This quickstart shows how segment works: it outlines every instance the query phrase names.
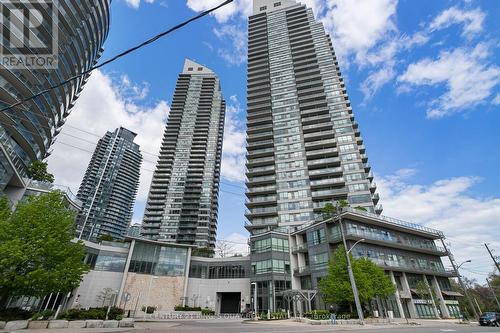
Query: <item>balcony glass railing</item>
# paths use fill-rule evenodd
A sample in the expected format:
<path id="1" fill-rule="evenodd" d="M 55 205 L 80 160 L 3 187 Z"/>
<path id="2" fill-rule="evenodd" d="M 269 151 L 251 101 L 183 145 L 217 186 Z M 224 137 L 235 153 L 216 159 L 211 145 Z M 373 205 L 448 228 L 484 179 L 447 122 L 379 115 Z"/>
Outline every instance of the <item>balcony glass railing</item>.
<path id="1" fill-rule="evenodd" d="M 378 232 L 374 232 L 372 231 L 359 229 L 359 227 L 355 228 L 348 224 L 347 232 L 346 234 L 350 236 L 354 236 L 362 238 L 381 241 L 389 243 L 398 244 L 404 246 L 411 247 L 417 249 L 421 249 L 430 250 L 443 253 L 446 252 L 444 248 L 436 246 L 433 241 L 428 241 L 413 239 L 403 239 L 402 236 L 397 235 L 391 232 L 381 230 Z"/>
<path id="2" fill-rule="evenodd" d="M 326 190 L 318 191 L 312 191 L 312 197 L 315 197 L 329 195 L 335 195 L 347 193 L 347 190 L 344 186 L 343 188 Z"/>
<path id="3" fill-rule="evenodd" d="M 62 192 L 74 203 L 78 206 L 82 206 L 82 203 L 77 197 L 71 190 L 69 187 L 61 185 L 54 184 L 46 182 L 33 180 L 26 178 L 24 178 L 24 182 L 26 183 L 28 188 L 37 189 L 43 191 L 53 191 L 58 190 Z"/>
<path id="4" fill-rule="evenodd" d="M 335 167 L 333 168 L 328 168 L 312 170 L 309 171 L 309 175 L 313 176 L 318 175 L 334 173 L 342 173 L 342 168 L 340 167 Z"/>
<path id="5" fill-rule="evenodd" d="M 319 159 L 313 160 L 309 160 L 308 162 L 308 166 L 312 166 L 316 165 L 334 163 L 340 163 L 340 159 L 336 157 L 332 157 L 332 158 Z"/>
<path id="6" fill-rule="evenodd" d="M 276 186 L 272 185 L 274 186 L 262 186 L 253 188 L 249 188 L 247 191 L 247 193 L 255 193 L 269 191 L 274 191 L 276 190 Z"/>
<path id="7" fill-rule="evenodd" d="M 276 201 L 277 197 L 275 196 L 258 196 L 260 197 L 256 197 L 249 199 L 251 200 L 247 200 L 247 203 L 259 203 L 272 201 Z"/>
<path id="8" fill-rule="evenodd" d="M 440 237 L 444 236 L 442 232 L 438 230 L 422 226 L 417 224 L 404 221 L 389 217 L 381 215 L 379 215 L 350 208 L 346 208 L 345 210 L 350 212 L 367 216 L 372 218 L 381 219 L 388 223 L 399 226 L 420 231 L 432 234 Z"/>
<path id="9" fill-rule="evenodd" d="M 311 186 L 320 185 L 327 185 L 332 184 L 345 183 L 345 179 L 342 177 L 337 177 L 339 178 L 335 178 L 316 180 L 311 180 L 310 183 Z"/>

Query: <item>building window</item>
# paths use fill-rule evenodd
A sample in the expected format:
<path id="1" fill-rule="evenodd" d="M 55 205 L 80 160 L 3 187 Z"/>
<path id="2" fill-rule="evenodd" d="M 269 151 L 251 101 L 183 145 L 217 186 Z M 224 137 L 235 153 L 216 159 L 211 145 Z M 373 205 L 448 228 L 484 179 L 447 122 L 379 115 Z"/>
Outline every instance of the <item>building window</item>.
<path id="1" fill-rule="evenodd" d="M 203 67 L 198 67 L 198 71 L 203 71 Z"/>
<path id="2" fill-rule="evenodd" d="M 275 4 L 274 2 L 274 7 L 276 7 L 281 6 L 281 2 L 276 2 Z"/>
<path id="3" fill-rule="evenodd" d="M 159 276 L 180 276 L 184 275 L 187 253 L 187 249 L 143 243 L 137 243 L 134 248 L 134 251 L 132 255 L 129 272 L 158 275 Z"/>
<path id="4" fill-rule="evenodd" d="M 264 11 L 267 10 L 267 6 L 262 6 L 261 8 L 260 6 L 260 11 Z"/>

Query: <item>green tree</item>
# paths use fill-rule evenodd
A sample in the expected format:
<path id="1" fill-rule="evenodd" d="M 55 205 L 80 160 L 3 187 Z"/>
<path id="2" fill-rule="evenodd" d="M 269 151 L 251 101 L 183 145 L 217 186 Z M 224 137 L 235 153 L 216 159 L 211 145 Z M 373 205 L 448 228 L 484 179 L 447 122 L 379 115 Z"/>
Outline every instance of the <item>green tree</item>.
<path id="1" fill-rule="evenodd" d="M 82 243 L 73 241 L 75 213 L 68 208 L 68 203 L 59 191 L 37 196 L 31 196 L 19 203 L 13 213 L 6 212 L 5 204 L 0 214 L 0 296 L 5 297 L 22 295 L 40 297 L 50 293 L 63 292 L 69 292 L 79 285 L 83 275 L 88 271 L 88 266 L 83 263 L 85 249 Z"/>
<path id="2" fill-rule="evenodd" d="M 42 161 L 33 161 L 27 170 L 27 174 L 29 178 L 34 180 L 52 183 L 54 182 L 54 176 L 50 173 L 48 172 L 47 167 L 47 163 Z"/>
<path id="3" fill-rule="evenodd" d="M 98 237 L 99 241 L 113 241 L 114 239 L 111 235 L 107 234 L 103 234 Z"/>
<path id="4" fill-rule="evenodd" d="M 333 253 L 333 257 L 328 266 L 328 274 L 320 280 L 319 287 L 321 293 L 324 301 L 328 303 L 334 303 L 343 305 L 354 303 L 354 297 L 350 283 L 347 267 L 346 251 L 342 245 Z M 365 303 L 378 296 L 383 298 L 392 295 L 395 291 L 395 287 L 382 269 L 378 267 L 372 262 L 365 258 L 355 259 L 350 255 L 354 275 L 359 294 L 360 302 Z"/>
<path id="5" fill-rule="evenodd" d="M 326 203 L 322 210 L 324 220 L 334 217 L 338 213 L 337 204 L 341 210 L 349 206 L 348 202 L 345 200 L 338 200 L 335 205 L 332 203 Z"/>
<path id="6" fill-rule="evenodd" d="M 437 296 L 435 290 L 423 280 L 417 282 L 416 286 L 416 293 L 420 299 L 426 301 L 428 305 L 433 306 L 433 302 L 437 301 Z M 434 315 L 437 316 L 437 314 Z"/>

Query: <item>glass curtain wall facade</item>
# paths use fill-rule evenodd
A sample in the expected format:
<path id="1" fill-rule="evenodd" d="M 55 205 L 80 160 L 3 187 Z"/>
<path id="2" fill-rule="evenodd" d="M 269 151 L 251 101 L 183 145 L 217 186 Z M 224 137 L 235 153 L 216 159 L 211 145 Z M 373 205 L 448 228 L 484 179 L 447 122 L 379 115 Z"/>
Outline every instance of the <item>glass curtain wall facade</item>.
<path id="1" fill-rule="evenodd" d="M 103 50 L 103 45 L 108 33 L 110 21 L 110 0 L 83 1 L 69 0 L 59 0 L 57 8 L 58 16 L 58 69 L 43 68 L 35 69 L 20 65 L 15 68 L 7 68 L 0 64 L 0 108 L 6 107 L 89 69 L 97 62 Z M 0 190 L 8 195 L 13 190 L 25 187 L 26 168 L 34 161 L 43 159 L 50 155 L 49 149 L 89 77 L 84 76 L 72 82 L 33 99 L 20 106 L 0 113 Z M 3 50 L 3 56 L 15 53 L 6 39 L 0 37 L 0 46 Z M 50 30 L 45 25 L 40 27 L 39 39 L 46 40 L 52 38 Z M 1 27 L 4 37 L 9 33 L 9 24 L 4 20 Z"/>
<path id="2" fill-rule="evenodd" d="M 183 70 L 178 79 L 172 104 L 160 151 L 160 155 L 152 181 L 144 216 L 142 235 L 151 239 L 192 245 L 202 248 L 215 248 L 218 208 L 218 196 L 225 113 L 225 102 L 222 95 L 219 78 L 211 70 L 186 58 Z"/>
<path id="3" fill-rule="evenodd" d="M 312 11 L 292 0 L 254 0 L 254 13 L 249 19 L 247 127 L 247 228 L 251 233 L 253 281 L 257 281 L 259 309 L 275 311 L 283 301 L 275 294 L 282 288 L 290 288 L 291 274 L 288 254 L 273 250 L 272 246 L 266 251 L 262 250 L 263 239 L 277 236 L 286 238 L 289 230 L 322 218 L 322 210 L 325 204 L 337 200 L 347 200 L 352 207 L 361 207 L 370 212 L 380 214 L 382 210 L 370 170 L 362 137 L 354 117 L 349 99 L 331 41 L 322 24 L 315 20 Z M 313 257 L 315 265 L 326 265 L 327 256 Z"/>
<path id="4" fill-rule="evenodd" d="M 132 211 L 139 184 L 140 168 L 142 161 L 142 156 L 138 144 L 134 143 L 135 133 L 121 127 L 113 132 L 107 132 L 97 145 L 77 194 L 77 198 L 82 202 L 82 208 L 77 215 L 76 234 L 80 239 L 96 241 L 101 235 L 109 235 L 116 239 L 123 239 L 126 233 L 132 218 Z"/>

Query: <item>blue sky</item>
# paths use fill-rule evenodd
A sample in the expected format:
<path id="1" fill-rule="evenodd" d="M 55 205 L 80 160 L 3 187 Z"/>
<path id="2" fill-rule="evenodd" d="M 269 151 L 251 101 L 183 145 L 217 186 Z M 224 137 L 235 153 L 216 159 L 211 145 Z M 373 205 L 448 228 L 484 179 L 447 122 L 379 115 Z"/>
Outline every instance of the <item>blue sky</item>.
<path id="1" fill-rule="evenodd" d="M 488 242 L 500 253 L 500 194 L 498 173 L 500 162 L 500 2 L 492 0 L 479 1 L 341 0 L 307 0 L 332 37 L 355 114 L 365 141 L 370 162 L 375 173 L 386 215 L 408 220 L 445 230 L 458 261 L 472 259 L 466 274 L 481 279 L 492 268 L 481 242 Z M 92 152 L 94 142 L 107 131 L 122 125 L 138 132 L 137 140 L 145 152 L 140 189 L 133 221 L 140 221 L 151 176 L 157 152 L 177 76 L 187 56 L 209 67 L 219 75 L 228 105 L 224 146 L 223 177 L 220 198 L 218 237 L 240 243 L 245 243 L 244 216 L 244 129 L 246 94 L 246 17 L 251 11 L 251 0 L 239 0 L 214 16 L 207 17 L 93 74 L 68 121 L 69 127 L 65 127 L 49 160 L 49 168 L 56 174 L 56 182 L 77 189 L 91 153 L 66 146 L 70 144 Z M 114 0 L 112 4 L 112 22 L 103 60 L 221 1 L 219 0 Z M 80 140 L 70 137 L 69 133 L 78 136 Z M 86 128 L 85 133 L 73 127 Z"/>

